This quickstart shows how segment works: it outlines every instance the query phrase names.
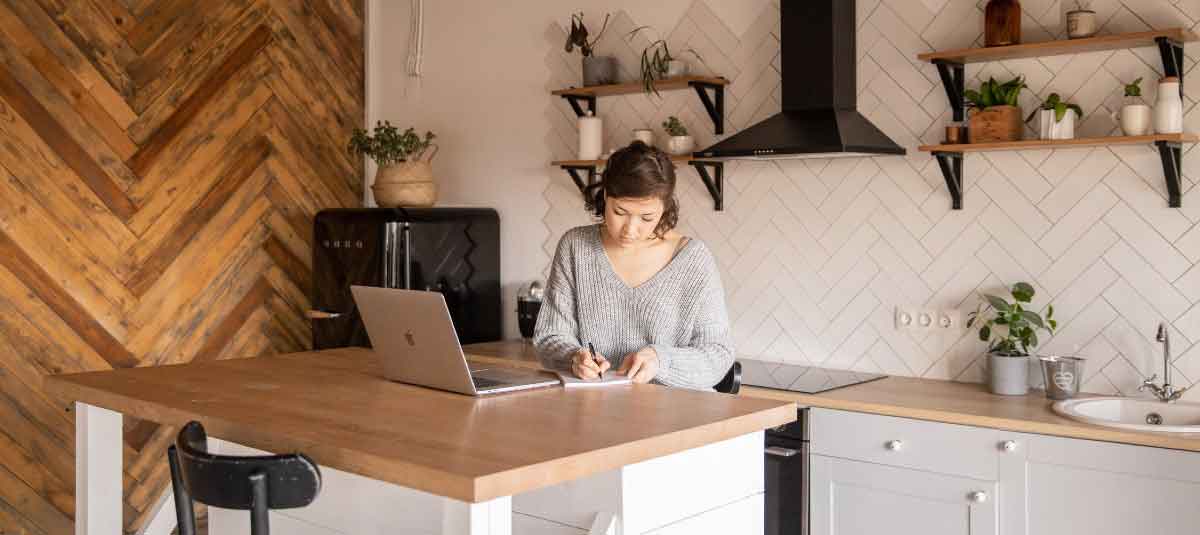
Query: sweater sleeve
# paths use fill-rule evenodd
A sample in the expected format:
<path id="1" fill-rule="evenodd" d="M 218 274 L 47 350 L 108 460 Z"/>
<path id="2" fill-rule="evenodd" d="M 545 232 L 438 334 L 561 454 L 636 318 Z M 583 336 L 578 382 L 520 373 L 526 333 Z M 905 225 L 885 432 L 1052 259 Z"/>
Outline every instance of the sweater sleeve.
<path id="1" fill-rule="evenodd" d="M 573 255 L 569 233 L 561 238 L 557 246 L 538 319 L 535 327 L 534 342 L 535 349 L 543 366 L 548 369 L 568 371 L 571 369 L 571 358 L 581 347 L 578 338 L 578 325 L 576 313 L 576 288 Z"/>
<path id="2" fill-rule="evenodd" d="M 735 351 L 732 341 L 723 288 L 715 261 L 708 253 L 703 276 L 699 276 L 697 314 L 690 339 L 686 346 L 677 347 L 661 344 L 650 345 L 658 356 L 659 368 L 654 381 L 664 385 L 695 389 L 711 389 L 725 376 L 735 359 Z"/>

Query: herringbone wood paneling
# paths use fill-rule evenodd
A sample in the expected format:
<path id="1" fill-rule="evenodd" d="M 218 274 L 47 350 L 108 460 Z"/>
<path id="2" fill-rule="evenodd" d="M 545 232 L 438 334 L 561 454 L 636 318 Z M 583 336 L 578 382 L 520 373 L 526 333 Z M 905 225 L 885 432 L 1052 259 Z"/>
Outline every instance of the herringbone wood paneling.
<path id="1" fill-rule="evenodd" d="M 356 205 L 361 195 L 361 162 L 346 156 L 342 143 L 363 115 L 363 4 L 357 0 L 0 0 L 0 533 L 67 534 L 73 529 L 73 416 L 41 390 L 44 374 L 240 357 L 305 349 L 310 337 L 303 315 L 310 289 L 311 216 L 321 208 Z M 146 422 L 126 421 L 125 478 L 127 530 L 141 526 L 167 483 L 164 451 L 174 431 Z"/>
<path id="2" fill-rule="evenodd" d="M 1200 198 L 1194 185 L 1200 170 L 1200 152 L 1185 146 L 1183 209 L 1167 208 L 1159 156 L 1150 146 L 973 154 L 966 158 L 966 209 L 953 212 L 937 164 L 916 146 L 939 141 L 951 114 L 935 68 L 916 60 L 917 53 L 981 45 L 984 2 L 973 0 L 857 0 L 858 109 L 910 152 L 906 157 L 730 163 L 726 169 L 725 211 L 717 214 L 693 169 L 680 167 L 681 229 L 706 241 L 721 266 L 737 350 L 743 356 L 905 375 L 975 381 L 982 380 L 985 347 L 968 331 L 899 331 L 892 324 L 894 306 L 973 310 L 981 291 L 995 292 L 1020 279 L 1035 284 L 1038 308 L 1053 302 L 1062 328 L 1041 346 L 1046 351 L 1087 356 L 1085 389 L 1093 392 L 1134 394 L 1143 377 L 1162 372 L 1161 347 L 1153 342 L 1157 323 L 1172 325 L 1174 383 L 1200 384 Z M 717 16 L 717 1 L 695 0 L 673 28 L 659 28 L 674 52 L 692 47 L 702 60 L 680 53 L 703 73 L 731 78 L 726 96 L 727 134 L 750 125 L 779 110 L 779 2 L 771 2 L 739 36 Z M 969 87 L 987 79 L 1024 75 L 1032 89 L 1021 97 L 1027 111 L 1053 91 L 1083 106 L 1080 136 L 1106 136 L 1119 130 L 1110 114 L 1122 106 L 1122 83 L 1143 77 L 1144 100 L 1153 104 L 1162 67 L 1156 48 L 1147 48 L 968 65 Z M 658 98 L 639 95 L 605 98 L 600 104 L 608 148 L 629 143 L 632 128 L 656 128 L 669 115 L 679 116 L 703 146 L 716 139 L 703 108 L 693 94 L 679 90 Z M 1106 34 L 1175 27 L 1200 28 L 1200 4 L 1192 0 L 1108 0 L 1091 2 Z M 577 190 L 564 173 L 552 172 L 546 192 L 547 261 L 558 238 L 570 226 L 589 223 Z M 1024 37 L 1029 42 L 1065 38 L 1065 14 L 1075 3 L 1056 0 L 1022 0 Z M 554 127 L 545 138 L 555 160 L 572 158 L 576 146 L 575 115 L 561 99 L 547 100 Z M 546 39 L 547 89 L 579 83 L 579 56 L 564 53 L 559 34 Z M 638 55 L 647 41 L 602 40 L 599 53 L 617 55 L 626 79 L 637 79 Z M 1187 46 L 1186 129 L 1200 129 L 1195 45 Z M 639 25 L 624 12 L 615 14 L 607 35 L 622 35 Z M 1193 388 L 1187 397 L 1200 401 L 1200 388 Z"/>

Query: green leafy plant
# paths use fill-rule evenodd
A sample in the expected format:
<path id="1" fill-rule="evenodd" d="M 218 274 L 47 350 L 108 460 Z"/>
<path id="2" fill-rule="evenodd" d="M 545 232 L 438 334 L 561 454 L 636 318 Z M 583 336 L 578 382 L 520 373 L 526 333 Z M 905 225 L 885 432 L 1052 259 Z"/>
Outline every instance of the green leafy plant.
<path id="1" fill-rule="evenodd" d="M 1011 289 L 1012 303 L 1001 297 L 986 294 L 981 297 L 985 300 L 978 309 L 969 314 L 967 327 L 971 328 L 979 321 L 979 339 L 989 343 L 989 351 L 1012 356 L 1025 356 L 1038 345 L 1037 331 L 1042 330 L 1053 334 L 1057 326 L 1057 322 L 1053 317 L 1054 310 L 1053 305 L 1049 305 L 1044 318 L 1035 311 L 1026 309 L 1035 294 L 1033 287 L 1026 282 L 1018 282 Z"/>
<path id="2" fill-rule="evenodd" d="M 1030 122 L 1042 110 L 1055 110 L 1055 122 L 1061 122 L 1065 116 L 1068 109 L 1075 110 L 1077 120 L 1083 117 L 1082 109 L 1077 105 L 1063 101 L 1058 93 L 1051 93 L 1043 103 L 1029 115 L 1025 122 Z"/>
<path id="3" fill-rule="evenodd" d="M 600 32 L 596 35 L 594 39 L 589 40 L 589 33 L 584 21 L 584 14 L 580 12 L 571 15 L 571 26 L 564 49 L 568 53 L 572 53 L 577 46 L 584 57 L 588 57 L 592 56 L 594 47 L 603 35 L 610 18 L 610 14 L 606 14 Z"/>
<path id="4" fill-rule="evenodd" d="M 354 128 L 346 149 L 353 155 L 360 156 L 370 156 L 380 167 L 405 161 L 411 158 L 420 158 L 436 136 L 431 132 L 426 132 L 424 138 L 415 133 L 414 128 L 409 128 L 402 133 L 387 121 L 378 121 L 375 127 L 373 135 L 369 135 L 365 129 Z"/>
<path id="5" fill-rule="evenodd" d="M 676 116 L 670 116 L 667 120 L 662 123 L 664 130 L 671 136 L 688 136 L 688 130 Z"/>
<path id="6" fill-rule="evenodd" d="M 1143 78 L 1140 77 L 1131 83 L 1124 86 L 1124 95 L 1127 97 L 1138 97 L 1142 96 L 1140 84 L 1142 82 Z"/>
<path id="7" fill-rule="evenodd" d="M 640 69 L 644 92 L 658 94 L 655 82 L 665 76 L 668 70 L 669 62 L 676 59 L 671 53 L 666 40 L 659 39 L 652 42 L 641 52 Z M 648 26 L 641 26 L 629 32 L 626 39 L 630 40 L 641 31 L 651 28 Z M 689 48 L 683 51 L 690 54 L 699 60 L 704 61 L 694 49 Z"/>
<path id="8" fill-rule="evenodd" d="M 1018 106 L 1020 91 L 1027 88 L 1023 78 L 1020 76 L 1002 84 L 991 78 L 987 81 L 982 83 L 979 90 L 966 90 L 963 95 L 970 105 L 976 108 L 983 109 L 995 106 Z"/>

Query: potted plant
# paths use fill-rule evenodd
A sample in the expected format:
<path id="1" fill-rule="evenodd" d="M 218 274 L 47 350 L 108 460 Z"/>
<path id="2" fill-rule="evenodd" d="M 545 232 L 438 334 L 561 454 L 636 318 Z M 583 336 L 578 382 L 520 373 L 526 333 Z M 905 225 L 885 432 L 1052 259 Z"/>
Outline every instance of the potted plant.
<path id="1" fill-rule="evenodd" d="M 589 33 L 584 21 L 584 14 L 580 12 L 571 15 L 571 26 L 565 46 L 565 51 L 571 54 L 577 46 L 582 54 L 583 86 L 589 86 L 611 84 L 617 82 L 617 71 L 616 58 L 611 56 L 594 56 L 594 48 L 606 30 L 610 14 L 606 14 L 600 32 L 594 38 L 589 40 Z"/>
<path id="2" fill-rule="evenodd" d="M 668 141 L 668 153 L 675 155 L 683 155 L 691 153 L 694 148 L 695 144 L 693 137 L 689 135 L 687 129 L 676 116 L 671 116 L 661 124 L 670 137 Z"/>
<path id="3" fill-rule="evenodd" d="M 1015 45 L 1021 42 L 1021 8 L 1018 0 L 990 0 L 985 7 L 985 46 L 990 47 Z"/>
<path id="4" fill-rule="evenodd" d="M 1058 324 L 1053 318 L 1053 305 L 1049 305 L 1044 318 L 1035 311 L 1026 309 L 1035 294 L 1033 287 L 1024 281 L 1014 284 L 1011 290 L 1012 302 L 994 295 L 982 295 L 984 301 L 977 310 L 969 314 L 967 325 L 969 329 L 979 322 L 979 339 L 988 343 L 989 388 L 993 393 L 1004 395 L 1024 395 L 1029 391 L 1029 354 L 1039 343 L 1037 331 L 1041 330 L 1053 334 Z"/>
<path id="5" fill-rule="evenodd" d="M 1039 117 L 1040 127 L 1040 139 L 1049 140 L 1073 139 L 1076 120 L 1082 117 L 1082 111 L 1079 106 L 1062 100 L 1058 93 L 1051 93 L 1043 103 L 1026 119 L 1026 123 L 1032 121 L 1035 116 Z"/>
<path id="6" fill-rule="evenodd" d="M 1140 84 L 1144 79 L 1139 77 L 1131 83 L 1124 86 L 1124 103 L 1120 113 L 1120 125 L 1123 132 L 1126 136 L 1138 136 L 1150 134 L 1151 116 L 1151 108 L 1141 100 L 1142 94 Z"/>
<path id="7" fill-rule="evenodd" d="M 1021 90 L 1027 87 L 1022 77 L 1018 77 L 1002 84 L 991 78 L 980 86 L 979 90 L 966 90 L 964 95 L 969 105 L 975 109 L 971 114 L 968 124 L 970 143 L 979 143 L 1021 140 L 1023 134 L 1021 117 L 1022 113 L 1018 103 Z"/>
<path id="8" fill-rule="evenodd" d="M 658 94 L 655 84 L 655 80 L 684 76 L 689 72 L 687 63 L 673 56 L 666 41 L 658 38 L 644 48 L 641 55 L 640 70 L 644 92 Z M 631 39 L 639 32 L 649 28 L 649 26 L 641 26 L 629 32 L 627 40 Z M 693 49 L 689 48 L 684 51 L 702 61 L 698 53 Z"/>
<path id="9" fill-rule="evenodd" d="M 377 205 L 385 207 L 431 207 L 436 201 L 437 189 L 433 179 L 431 162 L 437 151 L 437 146 L 431 142 L 436 136 L 430 131 L 422 138 L 410 127 L 402 133 L 387 121 L 379 121 L 375 126 L 373 135 L 368 135 L 366 130 L 357 128 L 353 130 L 347 149 L 352 155 L 372 157 L 378 167 L 372 189 Z"/>
<path id="10" fill-rule="evenodd" d="M 1076 9 L 1067 12 L 1067 25 L 1068 37 L 1071 39 L 1086 38 L 1095 35 L 1098 29 L 1096 18 L 1096 12 L 1090 9 L 1090 1 L 1084 0 L 1075 0 Z"/>

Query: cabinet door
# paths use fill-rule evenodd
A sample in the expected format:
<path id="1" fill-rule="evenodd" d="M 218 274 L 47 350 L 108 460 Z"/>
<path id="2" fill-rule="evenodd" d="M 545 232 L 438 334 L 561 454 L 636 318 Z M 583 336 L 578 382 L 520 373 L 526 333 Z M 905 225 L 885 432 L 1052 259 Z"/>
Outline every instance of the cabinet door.
<path id="1" fill-rule="evenodd" d="M 918 533 L 925 535 L 997 535 L 997 483 L 818 455 L 813 455 L 811 465 L 811 531 L 813 535 L 865 535 Z"/>

